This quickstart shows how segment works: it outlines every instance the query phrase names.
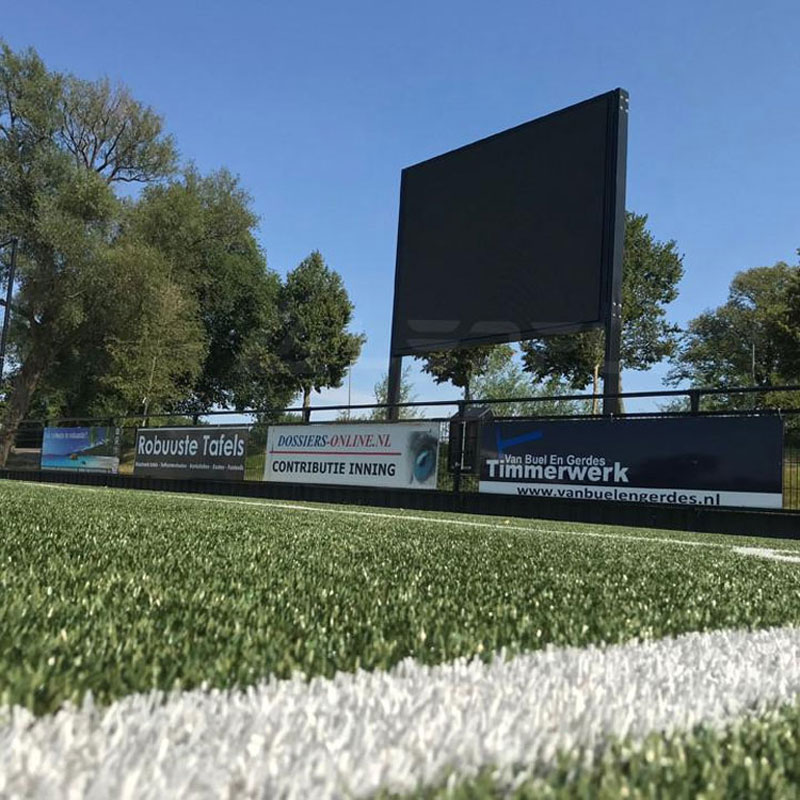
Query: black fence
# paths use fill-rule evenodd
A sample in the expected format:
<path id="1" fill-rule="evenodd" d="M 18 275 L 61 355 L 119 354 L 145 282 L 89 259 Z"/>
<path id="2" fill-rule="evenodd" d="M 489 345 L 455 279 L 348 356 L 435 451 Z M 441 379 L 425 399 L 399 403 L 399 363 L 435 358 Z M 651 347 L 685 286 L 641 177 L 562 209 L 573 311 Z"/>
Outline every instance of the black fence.
<path id="1" fill-rule="evenodd" d="M 335 405 L 280 409 L 217 410 L 200 414 L 160 414 L 131 417 L 28 419 L 20 427 L 5 469 L 15 472 L 38 471 L 44 428 L 101 425 L 121 428 L 121 438 L 119 475 L 133 475 L 136 431 L 139 427 L 212 425 L 251 426 L 243 478 L 247 481 L 261 481 L 264 474 L 267 431 L 270 426 L 316 423 L 364 423 L 385 421 L 388 406 L 384 404 Z M 619 418 L 650 418 L 747 415 L 779 415 L 784 422 L 783 509 L 800 511 L 800 385 L 764 388 L 696 389 L 624 393 L 619 396 L 623 410 Z M 478 478 L 462 471 L 460 457 L 454 455 L 454 443 L 450 441 L 451 431 L 460 430 L 452 421 L 471 418 L 479 409 L 490 408 L 496 420 L 571 420 L 600 418 L 600 397 L 582 394 L 533 397 L 400 403 L 399 421 L 419 420 L 440 425 L 439 469 L 436 487 L 438 491 L 460 494 L 477 493 Z"/>

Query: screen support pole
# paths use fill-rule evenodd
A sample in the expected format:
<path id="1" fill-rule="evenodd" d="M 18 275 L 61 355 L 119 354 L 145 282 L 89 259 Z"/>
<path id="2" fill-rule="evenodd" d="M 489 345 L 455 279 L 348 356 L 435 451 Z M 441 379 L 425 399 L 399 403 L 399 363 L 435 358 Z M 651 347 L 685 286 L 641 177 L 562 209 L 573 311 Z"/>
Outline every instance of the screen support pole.
<path id="1" fill-rule="evenodd" d="M 397 405 L 400 401 L 401 389 L 402 363 L 402 356 L 390 356 L 387 384 L 387 402 L 389 406 L 386 410 L 386 419 L 389 421 L 397 421 L 399 414 L 399 409 Z"/>
<path id="2" fill-rule="evenodd" d="M 621 400 L 617 395 L 621 393 L 620 358 L 622 318 L 622 280 L 626 217 L 625 202 L 628 113 L 629 98 L 625 90 L 619 88 L 616 92 L 617 100 L 610 111 L 608 134 L 610 138 L 609 156 L 607 166 L 610 191 L 607 201 L 610 205 L 609 224 L 605 234 L 605 258 L 609 276 L 606 288 L 605 319 L 605 349 L 603 371 L 603 415 L 621 414 Z"/>
<path id="3" fill-rule="evenodd" d="M 620 350 L 621 340 L 621 317 L 618 311 L 608 318 L 605 328 L 605 350 L 603 370 L 603 415 L 610 415 L 620 414 L 621 409 L 621 399 L 617 396 L 621 391 Z M 620 309 L 622 304 L 617 303 L 615 308 Z"/>

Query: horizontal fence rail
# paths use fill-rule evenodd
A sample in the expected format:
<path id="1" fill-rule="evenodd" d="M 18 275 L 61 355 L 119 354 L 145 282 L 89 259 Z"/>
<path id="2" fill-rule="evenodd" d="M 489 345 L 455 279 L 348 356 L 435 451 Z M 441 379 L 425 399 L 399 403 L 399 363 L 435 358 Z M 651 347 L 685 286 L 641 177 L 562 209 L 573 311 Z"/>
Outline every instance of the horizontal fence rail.
<path id="1" fill-rule="evenodd" d="M 720 413 L 732 413 L 741 410 L 733 400 L 761 396 L 774 398 L 785 392 L 797 405 L 775 403 L 765 405 L 762 409 L 786 413 L 800 412 L 800 385 L 763 387 L 697 388 L 669 390 L 653 390 L 604 395 L 595 395 L 583 393 L 536 396 L 417 401 L 402 402 L 395 405 L 387 403 L 361 404 L 335 404 L 304 407 L 298 406 L 279 408 L 266 407 L 235 409 L 214 409 L 202 411 L 176 411 L 130 415 L 116 415 L 101 417 L 67 417 L 37 418 L 24 421 L 43 424 L 66 423 L 96 423 L 111 424 L 122 421 L 139 421 L 144 425 L 147 421 L 181 417 L 197 421 L 208 417 L 241 415 L 270 418 L 285 415 L 310 416 L 321 413 L 340 412 L 347 413 L 378 410 L 387 411 L 391 408 L 414 409 L 504 405 L 502 404 L 528 403 L 541 406 L 550 403 L 581 402 L 585 404 L 600 403 L 604 397 L 622 400 L 652 399 L 685 400 L 687 408 L 671 411 L 662 409 L 653 413 L 709 413 L 701 407 L 703 399 L 720 398 L 727 399 L 729 408 Z M 613 416 L 640 416 L 641 412 L 623 412 Z M 598 413 L 586 413 L 574 416 L 603 416 Z M 762 406 L 751 403 L 752 408 L 759 410 Z M 367 421 L 355 417 L 348 421 Z"/>

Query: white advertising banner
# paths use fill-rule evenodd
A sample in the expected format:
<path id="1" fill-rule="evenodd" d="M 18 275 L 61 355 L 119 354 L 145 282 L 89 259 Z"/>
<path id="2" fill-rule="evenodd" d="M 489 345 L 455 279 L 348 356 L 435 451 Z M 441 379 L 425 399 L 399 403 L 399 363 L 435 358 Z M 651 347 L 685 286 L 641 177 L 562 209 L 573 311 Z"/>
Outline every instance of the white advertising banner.
<path id="1" fill-rule="evenodd" d="M 439 423 L 415 422 L 389 424 L 332 424 L 273 426 L 268 431 L 264 480 L 277 482 L 427 489 L 436 489 L 439 439 Z"/>

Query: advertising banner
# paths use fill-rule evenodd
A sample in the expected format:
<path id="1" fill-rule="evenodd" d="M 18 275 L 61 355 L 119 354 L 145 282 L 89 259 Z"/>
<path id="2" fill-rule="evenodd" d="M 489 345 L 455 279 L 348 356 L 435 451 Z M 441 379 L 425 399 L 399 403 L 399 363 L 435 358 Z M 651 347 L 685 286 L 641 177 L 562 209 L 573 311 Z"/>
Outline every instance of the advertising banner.
<path id="1" fill-rule="evenodd" d="M 482 426 L 480 492 L 523 496 L 692 505 L 778 508 L 782 507 L 782 467 L 783 423 L 778 417 L 700 417 L 692 418 L 496 422 Z"/>
<path id="2" fill-rule="evenodd" d="M 136 436 L 136 450 L 134 466 L 134 474 L 138 476 L 224 480 L 243 480 L 245 473 L 246 448 L 249 432 L 249 427 L 215 426 L 199 426 L 195 427 L 153 428 L 138 428 Z"/>
<path id="3" fill-rule="evenodd" d="M 264 479 L 268 481 L 359 486 L 428 489 L 436 489 L 439 436 L 439 424 L 426 422 L 387 424 L 326 424 L 295 426 L 271 426 L 268 432 Z"/>
<path id="4" fill-rule="evenodd" d="M 119 455 L 120 433 L 117 427 L 74 427 L 64 428 L 44 427 L 41 457 L 41 470 L 59 470 L 97 472 L 117 474 L 119 466 Z"/>

